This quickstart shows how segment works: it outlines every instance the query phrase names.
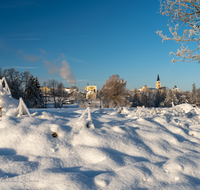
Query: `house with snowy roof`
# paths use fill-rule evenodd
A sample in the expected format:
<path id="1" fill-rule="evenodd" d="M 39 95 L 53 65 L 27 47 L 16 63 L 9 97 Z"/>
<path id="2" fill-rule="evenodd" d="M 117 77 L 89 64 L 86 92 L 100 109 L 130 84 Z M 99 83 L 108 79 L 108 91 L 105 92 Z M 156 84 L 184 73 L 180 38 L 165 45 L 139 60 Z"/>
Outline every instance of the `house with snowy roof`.
<path id="1" fill-rule="evenodd" d="M 94 85 L 90 85 L 88 83 L 86 89 L 85 87 L 86 95 L 86 99 L 94 99 L 95 101 L 97 94 L 97 86 Z"/>

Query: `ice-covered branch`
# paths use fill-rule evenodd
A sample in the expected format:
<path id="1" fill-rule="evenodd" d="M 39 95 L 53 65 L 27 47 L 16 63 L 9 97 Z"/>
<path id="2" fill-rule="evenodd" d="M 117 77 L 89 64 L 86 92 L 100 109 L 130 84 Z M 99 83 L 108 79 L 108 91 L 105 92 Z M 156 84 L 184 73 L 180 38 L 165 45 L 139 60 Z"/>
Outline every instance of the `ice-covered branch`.
<path id="1" fill-rule="evenodd" d="M 187 62 L 196 60 L 200 61 L 200 55 L 197 51 L 199 50 L 200 30 L 200 1 L 198 0 L 161 0 L 161 4 L 160 11 L 161 14 L 166 16 L 169 17 L 169 25 L 168 23 L 170 34 L 171 32 L 171 37 L 164 35 L 162 31 L 156 31 L 157 34 L 161 37 L 163 42 L 166 40 L 171 40 L 176 42 L 182 44 L 181 48 L 176 51 L 178 52 L 174 53 L 170 53 L 170 55 L 173 54 L 177 56 L 178 57 L 182 57 L 178 60 L 173 59 L 172 61 L 173 63 L 177 61 L 185 61 Z M 189 42 L 196 42 L 198 47 L 192 50 L 190 50 L 187 45 L 187 48 L 183 46 Z"/>

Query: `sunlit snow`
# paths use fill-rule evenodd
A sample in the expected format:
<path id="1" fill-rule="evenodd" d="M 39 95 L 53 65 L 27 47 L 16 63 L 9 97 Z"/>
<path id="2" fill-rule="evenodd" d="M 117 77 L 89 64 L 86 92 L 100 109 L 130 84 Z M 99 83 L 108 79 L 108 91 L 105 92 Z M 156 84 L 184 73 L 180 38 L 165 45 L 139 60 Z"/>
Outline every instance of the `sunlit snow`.
<path id="1" fill-rule="evenodd" d="M 200 109 L 189 104 L 184 104 L 170 108 L 156 108 L 148 109 L 143 107 L 139 107 L 134 109 L 124 108 L 120 115 L 117 109 L 80 109 L 76 108 L 60 109 L 28 109 L 32 117 L 25 115 L 19 117 L 11 110 L 15 110 L 20 102 L 14 101 L 11 103 L 12 98 L 4 95 L 4 110 L 3 115 L 0 119 L 0 189 L 113 189 L 200 189 Z M 57 134 L 57 138 L 52 137 L 53 132 Z M 6 100 L 9 104 L 6 108 Z"/>

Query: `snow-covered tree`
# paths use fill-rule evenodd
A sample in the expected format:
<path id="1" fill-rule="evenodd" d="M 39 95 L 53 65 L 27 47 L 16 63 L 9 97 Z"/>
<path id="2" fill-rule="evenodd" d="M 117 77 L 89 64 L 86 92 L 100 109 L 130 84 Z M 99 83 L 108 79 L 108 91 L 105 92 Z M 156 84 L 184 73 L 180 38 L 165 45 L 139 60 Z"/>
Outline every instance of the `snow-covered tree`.
<path id="1" fill-rule="evenodd" d="M 52 80 L 48 80 L 47 84 L 48 88 L 49 86 L 50 92 L 49 91 L 50 96 L 53 98 L 54 104 L 55 109 L 57 106 L 56 102 L 57 92 L 57 87 L 59 83 L 57 83 L 59 82 L 54 79 L 50 79 Z"/>
<path id="2" fill-rule="evenodd" d="M 161 91 L 160 90 L 156 90 L 155 95 L 155 107 L 159 107 L 161 102 L 163 102 L 162 95 L 161 96 Z"/>
<path id="3" fill-rule="evenodd" d="M 103 86 L 102 89 L 103 98 L 109 101 L 110 103 L 109 102 L 110 107 L 115 107 L 116 105 L 121 106 L 125 106 L 127 103 L 127 101 L 125 97 L 126 93 L 126 82 L 125 80 L 121 78 L 120 80 L 119 75 L 112 75 L 106 82 Z"/>
<path id="4" fill-rule="evenodd" d="M 22 79 L 22 84 L 23 82 L 22 87 L 24 89 L 25 89 L 27 84 L 30 77 L 32 76 L 28 70 L 25 71 L 21 73 Z"/>
<path id="5" fill-rule="evenodd" d="M 160 14 L 168 16 L 169 18 L 169 30 L 172 36 L 170 37 L 164 35 L 162 31 L 157 31 L 157 35 L 158 34 L 162 37 L 163 41 L 168 40 L 172 40 L 180 44 L 181 44 L 180 50 L 179 48 L 176 53 L 170 52 L 170 55 L 173 54 L 177 57 L 180 57 L 180 59 L 176 60 L 173 57 L 172 62 L 173 63 L 177 61 L 182 61 L 187 62 L 196 60 L 200 63 L 200 53 L 199 55 L 198 51 L 200 48 L 200 43 L 199 45 L 200 39 L 200 1 L 198 0 L 161 0 Z M 188 46 L 190 41 L 191 46 L 192 44 L 193 46 L 196 42 L 196 46 L 192 49 Z"/>
<path id="6" fill-rule="evenodd" d="M 200 103 L 200 88 L 198 88 L 196 92 L 197 98 L 197 104 L 199 107 Z"/>
<path id="7" fill-rule="evenodd" d="M 132 107 L 134 107 L 141 106 L 140 97 L 141 96 L 137 93 L 137 89 L 133 90 L 135 91 L 132 101 Z"/>
<path id="8" fill-rule="evenodd" d="M 62 82 L 60 82 L 57 87 L 57 92 L 56 105 L 57 103 L 56 107 L 61 108 L 63 104 L 63 103 L 65 100 L 65 94 L 66 94 L 64 90 L 64 86 Z"/>
<path id="9" fill-rule="evenodd" d="M 22 76 L 20 72 L 15 70 L 16 69 L 10 68 L 12 69 L 5 69 L 3 72 L 3 76 L 5 77 L 12 94 L 12 97 L 16 99 L 20 99 L 19 98 L 22 94 L 21 85 L 22 87 Z"/>
<path id="10" fill-rule="evenodd" d="M 192 85 L 192 102 L 193 104 L 197 104 L 197 91 L 195 83 Z"/>
<path id="11" fill-rule="evenodd" d="M 168 90 L 167 93 L 166 97 L 164 102 L 166 106 L 170 107 L 172 104 L 173 101 L 174 105 L 176 105 L 180 102 L 179 101 L 177 98 L 176 93 L 172 90 Z"/>
<path id="12" fill-rule="evenodd" d="M 182 94 L 185 95 L 186 99 L 186 103 L 187 103 L 191 104 L 193 100 L 192 99 L 192 93 L 189 91 L 187 91 Z"/>

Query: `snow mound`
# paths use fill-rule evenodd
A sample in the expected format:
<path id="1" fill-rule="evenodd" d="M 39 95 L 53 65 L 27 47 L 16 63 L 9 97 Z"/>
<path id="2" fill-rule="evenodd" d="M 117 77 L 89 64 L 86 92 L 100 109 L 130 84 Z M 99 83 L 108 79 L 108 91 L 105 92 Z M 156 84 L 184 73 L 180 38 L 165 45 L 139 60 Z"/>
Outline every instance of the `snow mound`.
<path id="1" fill-rule="evenodd" d="M 19 104 L 19 100 L 15 100 L 11 95 L 8 95 L 5 91 L 4 93 L 0 92 L 0 107 L 3 107 L 3 115 L 15 116 L 16 114 L 17 108 Z"/>
<path id="2" fill-rule="evenodd" d="M 19 117 L 7 115 L 3 115 L 0 119 L 0 161 L 1 165 L 0 172 L 0 177 L 1 189 L 90 189 L 172 189 L 200 189 L 200 166 L 199 162 L 200 158 L 200 124 L 199 117 L 193 114 L 188 118 L 186 114 L 191 113 L 192 109 L 197 114 L 198 109 L 187 106 L 188 111 L 184 108 L 185 104 L 178 107 L 149 109 L 146 108 L 128 109 L 129 113 L 123 113 L 116 115 L 111 115 L 117 111 L 110 109 L 103 109 L 104 115 L 101 110 L 87 110 L 74 108 L 68 109 L 29 109 L 31 115 L 36 111 L 39 113 L 34 117 Z M 95 128 L 91 129 L 81 125 L 90 120 L 94 123 Z M 55 131 L 57 135 L 56 139 L 52 135 Z"/>
<path id="3" fill-rule="evenodd" d="M 190 104 L 183 104 L 175 106 L 175 108 L 180 108 L 184 111 L 186 112 L 184 113 L 187 113 L 194 109 L 194 107 Z"/>

